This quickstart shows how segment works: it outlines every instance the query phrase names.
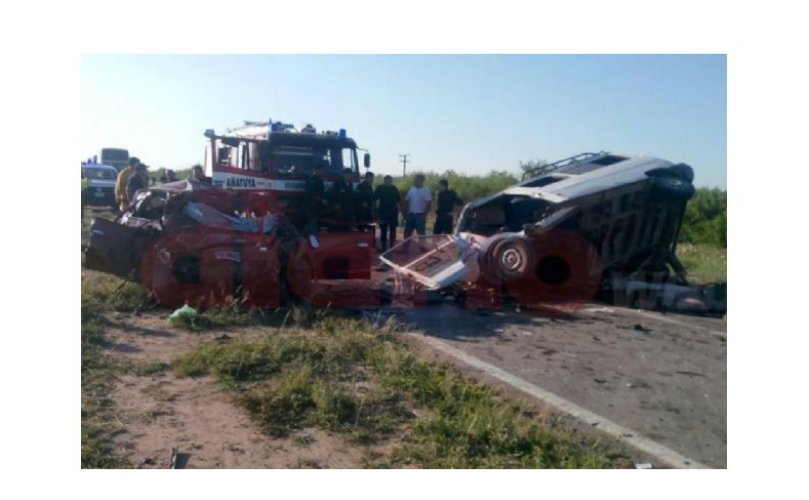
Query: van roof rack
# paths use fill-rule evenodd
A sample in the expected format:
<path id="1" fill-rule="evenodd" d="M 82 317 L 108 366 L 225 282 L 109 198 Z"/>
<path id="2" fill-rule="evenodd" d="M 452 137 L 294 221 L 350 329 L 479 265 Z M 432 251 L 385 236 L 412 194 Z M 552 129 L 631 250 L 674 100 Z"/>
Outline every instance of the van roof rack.
<path id="1" fill-rule="evenodd" d="M 609 153 L 602 151 L 597 153 L 589 152 L 582 153 L 548 164 L 538 166 L 523 173 L 523 180 L 527 180 L 536 177 L 544 175 L 557 170 L 561 168 L 570 166 L 577 163 L 592 159 Z"/>

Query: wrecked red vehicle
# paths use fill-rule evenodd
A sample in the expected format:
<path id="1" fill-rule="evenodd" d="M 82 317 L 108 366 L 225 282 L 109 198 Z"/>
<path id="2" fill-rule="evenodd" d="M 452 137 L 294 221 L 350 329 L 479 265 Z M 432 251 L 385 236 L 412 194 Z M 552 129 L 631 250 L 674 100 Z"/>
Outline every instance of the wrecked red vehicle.
<path id="1" fill-rule="evenodd" d="M 693 194 L 691 167 L 650 157 L 589 152 L 549 165 L 540 173 L 496 195 L 470 203 L 463 209 L 456 234 L 415 237 L 404 241 L 379 256 L 375 250 L 374 231 L 351 231 L 324 225 L 313 239 L 302 237 L 297 227 L 283 214 L 271 213 L 270 192 L 262 190 L 230 190 L 186 180 L 140 191 L 126 212 L 116 221 L 94 220 L 85 261 L 87 268 L 108 272 L 143 284 L 159 302 L 173 306 L 217 307 L 237 302 L 248 307 L 275 308 L 294 298 L 325 308 L 374 308 L 388 304 L 405 307 L 420 306 L 453 298 L 468 308 L 496 308 L 509 302 L 525 309 L 568 311 L 605 294 L 631 302 L 650 295 L 657 306 L 676 308 L 687 303 L 706 313 L 711 307 L 703 292 L 686 286 L 685 272 L 673 254 L 686 203 Z M 382 262 L 391 272 L 376 270 Z"/>
<path id="2" fill-rule="evenodd" d="M 236 301 L 248 307 L 275 308 L 285 301 L 288 288 L 287 267 L 291 276 L 299 276 L 305 268 L 307 291 L 311 280 L 361 280 L 370 278 L 373 233 L 327 233 L 319 236 L 320 248 L 314 251 L 285 217 L 266 212 L 268 193 L 261 191 L 237 191 L 221 189 L 189 179 L 153 187 L 139 192 L 127 210 L 115 221 L 95 218 L 91 227 L 90 242 L 86 250 L 85 262 L 86 268 L 107 272 L 144 285 L 159 302 L 173 306 L 187 303 L 202 308 L 221 306 Z M 306 293 L 296 277 L 290 287 L 300 293 Z M 262 214 L 247 217 L 236 214 Z"/>

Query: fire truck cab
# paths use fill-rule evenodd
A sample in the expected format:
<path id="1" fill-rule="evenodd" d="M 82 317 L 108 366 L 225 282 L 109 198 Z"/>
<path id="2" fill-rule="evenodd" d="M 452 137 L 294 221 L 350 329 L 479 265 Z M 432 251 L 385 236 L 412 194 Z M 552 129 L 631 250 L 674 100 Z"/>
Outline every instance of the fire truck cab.
<path id="1" fill-rule="evenodd" d="M 266 190 L 274 203 L 274 209 L 294 218 L 300 199 L 304 192 L 306 179 L 312 175 L 316 165 L 323 165 L 325 174 L 325 183 L 328 190 L 334 180 L 343 176 L 343 169 L 348 168 L 353 172 L 352 182 L 359 182 L 360 176 L 356 142 L 347 136 L 345 130 L 319 132 L 310 124 L 299 130 L 290 124 L 269 121 L 261 123 L 246 121 L 243 127 L 227 130 L 222 136 L 209 129 L 205 133 L 206 141 L 204 171 L 216 188 Z M 363 157 L 363 163 L 366 168 L 370 168 L 370 156 L 366 151 Z"/>
<path id="2" fill-rule="evenodd" d="M 347 136 L 345 129 L 318 132 L 310 123 L 298 130 L 290 124 L 270 120 L 267 122 L 245 122 L 243 127 L 228 130 L 220 136 L 210 129 L 205 131 L 206 141 L 204 171 L 214 188 L 249 191 L 251 195 L 240 197 L 243 203 L 240 212 L 251 213 L 255 216 L 270 214 L 284 215 L 289 222 L 300 231 L 306 224 L 304 205 L 309 201 L 305 196 L 306 181 L 313 175 L 316 166 L 322 165 L 327 196 L 335 180 L 343 177 L 345 168 L 352 170 L 351 181 L 355 185 L 361 180 L 357 150 L 364 151 L 363 166 L 370 169 L 370 155 Z M 311 269 L 311 280 L 369 279 L 376 236 L 371 221 L 356 221 L 348 226 L 331 218 L 332 214 L 328 208 L 320 217 L 317 236 L 304 246 L 302 259 Z"/>

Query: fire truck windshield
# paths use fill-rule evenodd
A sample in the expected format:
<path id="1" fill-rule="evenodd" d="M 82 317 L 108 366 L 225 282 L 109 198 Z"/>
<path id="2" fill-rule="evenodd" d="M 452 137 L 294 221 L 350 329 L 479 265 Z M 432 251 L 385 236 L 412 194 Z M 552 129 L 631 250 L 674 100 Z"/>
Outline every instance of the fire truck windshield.
<path id="1" fill-rule="evenodd" d="M 293 146 L 283 145 L 272 148 L 270 162 L 273 173 L 285 177 L 304 177 L 312 174 L 316 165 L 323 165 L 326 174 L 335 174 L 341 172 L 343 168 L 349 168 L 353 171 L 357 170 L 356 150 L 352 148 L 325 148 L 302 146 Z"/>

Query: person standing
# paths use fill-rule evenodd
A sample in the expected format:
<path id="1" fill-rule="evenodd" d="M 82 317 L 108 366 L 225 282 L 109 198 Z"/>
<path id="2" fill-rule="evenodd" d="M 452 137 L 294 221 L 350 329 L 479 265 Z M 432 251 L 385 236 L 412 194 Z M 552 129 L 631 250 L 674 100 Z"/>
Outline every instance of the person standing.
<path id="1" fill-rule="evenodd" d="M 354 217 L 354 189 L 351 178 L 352 172 L 350 168 L 343 169 L 343 177 L 336 180 L 333 185 L 331 191 L 331 202 L 334 210 L 336 222 L 340 225 L 342 230 L 350 230 Z"/>
<path id="2" fill-rule="evenodd" d="M 355 208 L 356 220 L 358 223 L 358 229 L 365 231 L 374 219 L 374 195 L 373 186 L 374 174 L 370 171 L 365 174 L 363 181 L 356 187 L 355 194 Z"/>
<path id="3" fill-rule="evenodd" d="M 160 180 L 161 183 L 165 183 L 174 182 L 177 180 L 175 172 L 171 169 L 167 169 L 161 177 Z"/>
<path id="4" fill-rule="evenodd" d="M 376 188 L 374 195 L 380 226 L 380 239 L 383 253 L 396 244 L 396 231 L 398 224 L 399 207 L 401 203 L 401 197 L 398 188 L 392 183 L 393 179 L 390 175 L 386 175 L 383 180 L 383 184 Z M 390 243 L 388 247 L 388 239 Z"/>
<path id="5" fill-rule="evenodd" d="M 305 187 L 305 198 L 303 201 L 303 212 L 305 220 L 305 224 L 303 229 L 304 233 L 310 236 L 316 234 L 318 230 L 320 216 L 324 203 L 325 185 L 323 180 L 324 172 L 323 165 L 319 164 L 315 166 L 312 176 L 307 179 Z"/>
<path id="6" fill-rule="evenodd" d="M 414 230 L 420 235 L 425 235 L 426 215 L 429 211 L 432 204 L 431 194 L 429 188 L 424 185 L 425 177 L 421 173 L 414 176 L 414 186 L 410 187 L 405 197 L 403 210 L 405 215 L 404 239 L 410 237 Z"/>
<path id="7" fill-rule="evenodd" d="M 134 173 L 136 167 L 141 161 L 136 157 L 131 157 L 128 161 L 128 165 L 123 169 L 119 173 L 116 180 L 114 191 L 116 202 L 118 203 L 118 207 L 121 212 L 125 211 L 128 205 L 129 200 L 126 193 L 126 188 L 129 177 Z"/>
<path id="8" fill-rule="evenodd" d="M 192 167 L 191 179 L 204 183 L 211 184 L 212 182 L 210 178 L 204 175 L 203 167 L 198 164 Z"/>
<path id="9" fill-rule="evenodd" d="M 453 227 L 453 210 L 456 205 L 461 206 L 464 204 L 456 192 L 448 188 L 448 181 L 442 178 L 439 182 L 439 191 L 437 195 L 436 218 L 435 224 L 433 230 L 433 234 L 451 234 Z"/>
<path id="10" fill-rule="evenodd" d="M 149 183 L 148 176 L 148 168 L 145 164 L 139 163 L 135 168 L 133 174 L 129 176 L 126 186 L 126 192 L 127 200 L 132 201 L 137 191 L 144 188 L 148 187 Z"/>

